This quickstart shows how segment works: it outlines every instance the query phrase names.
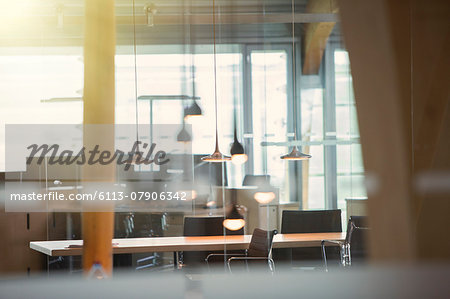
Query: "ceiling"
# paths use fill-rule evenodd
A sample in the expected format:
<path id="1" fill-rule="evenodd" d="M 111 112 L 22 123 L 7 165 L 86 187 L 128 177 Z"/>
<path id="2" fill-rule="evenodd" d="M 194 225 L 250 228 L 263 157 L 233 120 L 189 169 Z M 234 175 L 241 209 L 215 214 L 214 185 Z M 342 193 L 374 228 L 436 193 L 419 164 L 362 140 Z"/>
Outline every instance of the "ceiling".
<path id="1" fill-rule="evenodd" d="M 135 32 L 137 44 L 169 44 L 212 43 L 212 0 L 163 0 L 149 1 L 135 0 L 133 16 L 133 0 L 115 0 L 117 43 L 121 45 L 133 45 Z M 84 0 L 15 0 L 15 1 L 0 1 L 0 47 L 53 46 L 82 46 L 84 31 Z M 240 42 L 257 43 L 272 41 L 277 42 L 289 41 L 292 35 L 291 28 L 292 17 L 291 0 L 216 0 L 216 42 L 221 43 L 236 43 Z M 295 0 L 296 12 L 295 16 L 297 37 L 301 37 L 303 30 L 302 24 L 313 21 L 330 20 L 337 20 L 337 16 L 333 14 L 312 14 L 306 13 L 307 0 Z M 150 26 L 144 7 L 150 6 L 155 13 L 153 19 L 153 26 Z M 63 16 L 58 20 L 58 14 Z"/>

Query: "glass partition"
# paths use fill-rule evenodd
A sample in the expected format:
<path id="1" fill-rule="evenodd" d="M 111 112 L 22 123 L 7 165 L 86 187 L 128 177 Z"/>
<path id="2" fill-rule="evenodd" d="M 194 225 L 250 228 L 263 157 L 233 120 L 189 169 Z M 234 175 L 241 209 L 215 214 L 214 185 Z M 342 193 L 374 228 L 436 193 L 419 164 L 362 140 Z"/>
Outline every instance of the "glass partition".
<path id="1" fill-rule="evenodd" d="M 191 147 L 189 170 L 194 182 L 192 186 L 179 185 L 180 190 L 192 190 L 188 211 L 116 212 L 114 230 L 115 238 L 146 238 L 187 236 L 185 221 L 191 217 L 218 217 L 224 220 L 233 216 L 245 219 L 245 226 L 238 233 L 252 234 L 255 228 L 282 230 L 282 216 L 284 210 L 342 210 L 342 227 L 345 231 L 348 215 L 347 200 L 365 199 L 364 172 L 349 60 L 335 14 L 311 14 L 309 19 L 300 14 L 292 32 L 291 3 L 287 1 L 261 1 L 249 6 L 221 1 L 216 9 L 217 24 L 211 24 L 211 4 L 179 0 L 155 10 L 141 1 L 116 1 L 117 42 L 115 60 L 115 124 L 129 125 L 131 135 L 139 140 L 149 140 L 151 125 L 175 125 L 180 130 L 169 138 L 175 138 L 187 125 L 190 129 L 187 146 Z M 0 46 L 1 109 L 0 124 L 83 124 L 83 31 L 83 2 L 75 1 L 67 7 L 62 23 L 55 18 L 42 25 L 39 37 L 31 38 L 33 32 L 24 30 L 23 35 Z M 114 257 L 115 265 L 141 270 L 162 270 L 179 267 L 182 256 L 176 251 L 125 254 Z M 45 240 L 81 239 L 81 213 L 48 212 L 45 216 L 45 234 L 39 236 Z M 304 70 L 310 59 L 306 38 L 311 26 L 322 21 L 329 17 L 338 24 L 331 28 L 328 36 L 321 44 L 322 52 L 316 72 L 309 73 Z M 222 154 L 229 155 L 236 136 L 249 159 L 244 163 L 207 163 L 201 158 L 214 152 L 216 138 L 215 83 L 217 83 L 218 143 Z M 134 182 L 155 172 L 167 171 L 169 177 L 188 175 L 179 170 L 134 165 L 128 179 Z M 68 268 L 75 273 L 80 270 L 81 257 L 62 258 L 52 257 L 47 260 L 48 269 Z M 295 146 L 313 157 L 306 161 L 286 161 L 279 158 Z M 239 19 L 235 24 L 228 18 L 235 10 L 260 16 L 251 20 Z M 201 116 L 186 118 L 186 110 L 195 102 L 201 108 Z M 0 127 L 0 170 L 4 170 L 4 131 Z M 46 191 L 58 179 L 46 173 L 40 181 Z M 44 17 L 50 9 L 48 2 L 41 5 L 42 12 L 35 10 L 36 17 Z M 296 1 L 296 13 L 303 13 L 307 9 L 304 1 Z M 235 235 L 235 231 L 227 230 L 220 221 L 220 235 Z M 281 14 L 281 19 L 268 20 L 272 14 Z M 292 67 L 294 63 L 297 75 L 294 80 Z M 185 261 L 194 257 L 185 252 Z M 294 141 L 294 128 L 300 133 Z M 263 196 L 264 200 L 256 199 L 259 191 Z M 225 250 L 215 250 L 223 253 L 231 250 L 225 246 Z M 193 14 L 198 20 L 190 20 Z M 292 89 L 297 91 L 294 99 Z M 214 58 L 217 65 L 214 73 Z"/>

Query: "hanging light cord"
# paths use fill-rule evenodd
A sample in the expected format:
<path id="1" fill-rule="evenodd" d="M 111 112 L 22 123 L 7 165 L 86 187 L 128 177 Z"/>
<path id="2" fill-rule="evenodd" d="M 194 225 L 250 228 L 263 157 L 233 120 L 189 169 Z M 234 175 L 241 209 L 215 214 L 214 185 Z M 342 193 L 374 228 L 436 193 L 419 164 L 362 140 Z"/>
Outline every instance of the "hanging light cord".
<path id="1" fill-rule="evenodd" d="M 194 51 L 195 53 L 194 44 L 194 40 L 193 36 L 194 32 L 193 27 L 192 16 L 193 12 L 192 11 L 193 5 L 191 0 L 190 15 L 189 34 L 190 41 L 191 55 L 191 62 L 192 90 L 192 98 L 194 102 L 195 100 L 195 93 L 196 95 L 195 88 L 195 60 Z"/>
<path id="2" fill-rule="evenodd" d="M 217 72 L 216 51 L 216 34 L 215 30 L 216 24 L 215 25 L 216 20 L 215 9 L 215 0 L 213 0 L 213 46 L 214 76 L 214 87 L 215 107 L 215 118 L 216 134 L 216 149 L 218 149 L 218 108 L 217 89 Z"/>
<path id="3" fill-rule="evenodd" d="M 135 85 L 135 107 L 136 127 L 136 142 L 140 141 L 139 140 L 138 123 L 139 125 L 138 118 L 138 98 L 137 93 L 138 95 L 137 88 L 137 56 L 136 35 L 136 31 L 135 10 L 135 0 L 133 0 L 133 26 L 134 46 L 134 65 Z M 139 151 L 138 148 L 137 146 L 137 151 Z"/>
<path id="4" fill-rule="evenodd" d="M 296 0 L 292 0 L 292 61 L 293 83 L 293 110 L 294 132 L 294 140 L 297 140 L 297 122 L 296 115 L 297 111 L 296 96 L 296 69 L 295 48 L 295 40 L 294 42 L 295 34 L 295 8 L 294 1 Z"/>
<path id="5" fill-rule="evenodd" d="M 237 94 L 236 83 L 234 77 L 235 72 L 236 74 L 236 68 L 233 64 L 233 88 L 234 102 L 233 116 L 234 126 L 234 142 L 237 141 L 238 141 L 237 134 L 237 121 L 238 105 Z"/>
<path id="6" fill-rule="evenodd" d="M 263 44 L 264 56 L 264 88 L 264 106 L 267 107 L 267 68 L 266 49 L 265 34 L 266 28 L 267 27 L 263 26 L 263 36 L 264 40 Z M 264 109 L 264 115 L 263 136 L 263 141 L 267 143 L 267 109 Z M 266 175 L 267 173 L 268 164 L 267 157 L 267 150 L 265 147 L 265 156 L 266 156 L 263 163 L 263 174 Z M 262 5 L 263 5 L 263 24 L 265 21 L 266 13 L 265 0 Z"/>

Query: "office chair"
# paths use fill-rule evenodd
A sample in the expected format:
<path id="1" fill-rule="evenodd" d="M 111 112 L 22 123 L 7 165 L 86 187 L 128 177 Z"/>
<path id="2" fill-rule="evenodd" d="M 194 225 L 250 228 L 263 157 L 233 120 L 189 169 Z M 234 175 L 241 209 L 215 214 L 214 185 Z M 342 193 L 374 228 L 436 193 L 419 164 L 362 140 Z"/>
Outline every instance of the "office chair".
<path id="1" fill-rule="evenodd" d="M 131 213 L 118 212 L 115 213 L 114 230 L 114 238 L 138 238 L 142 237 L 146 238 L 151 237 L 158 237 L 163 236 L 163 230 L 162 221 L 163 215 L 158 213 L 135 212 Z M 119 254 L 113 255 L 113 263 L 114 267 L 129 267 L 134 266 L 135 270 L 152 269 L 164 269 L 164 258 L 162 254 L 157 252 L 151 253 Z"/>
<path id="2" fill-rule="evenodd" d="M 344 241 L 322 240 L 321 245 L 322 254 L 325 271 L 329 272 L 328 271 L 328 265 L 326 251 L 326 244 L 335 244 L 339 245 L 340 249 L 340 262 L 341 266 L 346 267 L 351 266 L 354 261 L 356 260 L 360 262 L 364 262 L 366 255 L 366 231 L 369 229 L 367 225 L 366 216 L 351 216 L 348 221 L 346 237 Z"/>
<path id="3" fill-rule="evenodd" d="M 341 210 L 337 209 L 338 210 L 312 210 L 302 211 L 296 210 L 292 211 L 288 210 L 283 211 L 282 217 L 281 234 L 294 233 L 313 233 L 336 232 L 342 232 L 341 215 Z M 287 262 L 291 264 L 294 261 L 302 266 L 321 267 L 322 263 L 322 256 L 320 248 L 312 247 L 304 247 L 306 248 L 283 249 L 274 251 L 275 260 Z M 331 249 L 329 253 L 335 259 L 339 259 L 339 251 Z"/>
<path id="4" fill-rule="evenodd" d="M 284 210 L 282 216 L 282 225 L 281 232 L 282 234 L 291 233 L 313 233 L 336 232 L 342 232 L 341 215 L 341 210 L 337 209 L 338 210 L 314 210 L 298 211 Z"/>
<path id="5" fill-rule="evenodd" d="M 210 254 L 206 257 L 205 262 L 209 265 L 209 261 L 212 257 L 217 256 L 221 256 L 228 257 L 227 262 L 227 266 L 229 271 L 231 272 L 231 263 L 234 261 L 244 261 L 248 272 L 249 268 L 248 267 L 249 263 L 253 264 L 257 262 L 267 261 L 270 271 L 273 273 L 275 269 L 275 265 L 271 255 L 273 241 L 273 237 L 277 234 L 277 230 L 267 231 L 261 229 L 255 228 L 253 232 L 249 248 L 245 250 L 245 253 L 241 254 L 226 253 L 224 254 Z"/>
<path id="6" fill-rule="evenodd" d="M 223 222 L 224 218 L 222 217 L 184 217 L 184 229 L 183 236 L 217 236 L 230 235 L 244 235 L 244 230 L 243 228 L 237 231 L 231 231 L 226 228 L 224 232 Z M 203 266 L 206 256 L 212 252 L 200 251 L 190 251 L 188 252 L 182 252 L 182 257 L 183 265 L 188 267 Z"/>

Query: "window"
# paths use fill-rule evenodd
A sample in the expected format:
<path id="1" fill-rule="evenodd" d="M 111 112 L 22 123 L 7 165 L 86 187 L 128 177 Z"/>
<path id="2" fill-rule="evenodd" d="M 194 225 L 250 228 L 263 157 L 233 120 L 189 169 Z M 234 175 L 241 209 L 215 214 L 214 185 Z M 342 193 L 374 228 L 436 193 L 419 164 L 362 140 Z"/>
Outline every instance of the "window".
<path id="1" fill-rule="evenodd" d="M 235 110 L 237 115 L 238 137 L 245 146 L 250 159 L 245 166 L 227 165 L 230 186 L 240 186 L 245 174 L 267 174 L 271 176 L 271 184 L 280 189 L 280 202 L 298 201 L 303 209 L 340 208 L 345 210 L 345 199 L 351 197 L 365 197 L 364 172 L 348 53 L 329 41 L 326 51 L 322 73 L 314 79 L 298 76 L 298 124 L 301 129 L 302 150 L 311 154 L 313 158 L 306 162 L 286 162 L 279 158 L 291 149 L 288 140 L 292 138 L 293 126 L 292 113 L 291 44 L 272 44 L 269 50 L 257 45 L 236 45 L 219 48 L 217 56 L 217 85 L 220 149 L 228 155 L 233 136 Z M 0 55 L 2 96 L 1 123 L 82 123 L 82 101 L 63 101 L 68 98 L 81 98 L 83 85 L 83 63 L 80 49 L 54 49 L 57 55 Z M 191 55 L 182 52 L 179 46 L 164 46 L 170 54 L 158 52 L 150 46 L 146 46 L 136 58 L 136 71 L 134 55 L 129 53 L 116 54 L 116 123 L 134 124 L 136 120 L 136 86 L 138 95 L 192 95 Z M 200 97 L 199 103 L 203 110 L 203 117 L 189 119 L 193 131 L 193 154 L 209 154 L 214 150 L 215 132 L 214 79 L 212 45 L 198 45 L 199 53 L 194 54 L 196 95 Z M 138 101 L 139 124 L 180 124 L 181 130 L 183 107 L 189 103 L 178 100 Z M 0 168 L 4 168 L 4 158 L 0 158 Z M 32 109 L 22 109 L 23 104 Z M 3 142 L 0 151 L 4 152 Z M 51 98 L 60 100 L 46 101 Z"/>
<path id="2" fill-rule="evenodd" d="M 301 90 L 301 107 L 302 141 L 313 143 L 303 147 L 303 152 L 308 152 L 313 156 L 310 160 L 302 162 L 303 176 L 303 189 L 302 209 L 321 209 L 325 208 L 325 182 L 324 159 L 323 130 L 323 88 L 305 88 Z"/>
<path id="3" fill-rule="evenodd" d="M 252 116 L 253 148 L 253 152 L 250 157 L 253 161 L 253 173 L 258 175 L 270 175 L 271 179 L 271 184 L 276 187 L 280 188 L 280 201 L 284 201 L 289 197 L 287 177 L 288 175 L 288 166 L 285 161 L 281 160 L 280 156 L 286 153 L 289 148 L 285 147 L 261 146 L 262 141 L 271 142 L 283 141 L 287 140 L 288 126 L 288 96 L 287 91 L 288 65 L 288 57 L 286 49 L 276 50 L 258 50 L 250 51 L 251 73 Z"/>
<path id="4" fill-rule="evenodd" d="M 188 60 L 190 55 L 182 54 L 139 54 L 137 58 L 137 97 L 145 95 L 192 95 L 192 77 Z M 193 138 L 193 154 L 208 154 L 214 152 L 215 132 L 215 118 L 213 60 L 213 54 L 195 54 L 195 72 L 196 96 L 201 97 L 198 102 L 204 112 L 201 117 L 188 119 L 188 123 L 192 124 Z M 217 86 L 220 147 L 224 152 L 228 151 L 232 141 L 233 123 L 233 109 L 235 101 L 240 104 L 240 86 L 241 80 L 240 75 L 241 53 L 218 53 L 217 58 Z M 116 59 L 117 88 L 116 123 L 135 123 L 134 64 L 134 55 L 118 55 Z M 147 100 L 138 100 L 139 124 L 181 124 L 184 105 L 188 105 L 191 101 L 173 100 L 155 100 L 151 102 Z"/>
<path id="5" fill-rule="evenodd" d="M 0 55 L 0 88 L 2 96 L 0 100 L 0 141 L 0 171 L 5 171 L 5 146 L 4 142 L 5 134 L 5 124 L 78 124 L 82 122 L 83 108 L 81 98 L 83 83 L 83 63 L 81 57 L 81 48 L 75 49 L 54 49 L 56 53 L 72 52 L 78 54 L 34 55 Z M 42 53 L 42 49 L 32 49 L 31 52 Z"/>
<path id="6" fill-rule="evenodd" d="M 365 197 L 367 196 L 364 184 L 364 171 L 357 119 L 356 110 L 348 53 L 344 50 L 338 49 L 334 51 L 335 68 L 336 102 L 336 120 L 337 140 L 346 142 L 346 144 L 337 144 L 337 191 L 338 207 L 345 210 L 345 199 L 352 197 Z"/>

